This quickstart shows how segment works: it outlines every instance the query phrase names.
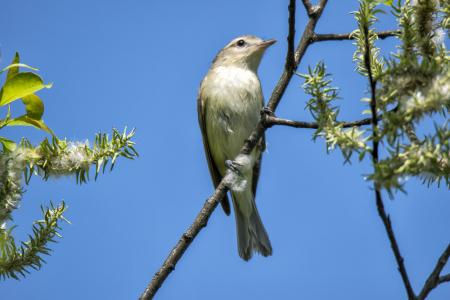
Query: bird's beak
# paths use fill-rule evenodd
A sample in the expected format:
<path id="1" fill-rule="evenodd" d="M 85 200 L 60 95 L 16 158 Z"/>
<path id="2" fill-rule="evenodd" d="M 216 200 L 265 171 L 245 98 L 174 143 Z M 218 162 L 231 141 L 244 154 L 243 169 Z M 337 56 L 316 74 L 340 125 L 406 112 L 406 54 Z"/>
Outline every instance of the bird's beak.
<path id="1" fill-rule="evenodd" d="M 266 48 L 274 44 L 275 42 L 276 44 L 276 40 L 274 39 L 268 39 L 270 40 L 266 40 L 262 42 L 258 45 L 259 47 Z"/>

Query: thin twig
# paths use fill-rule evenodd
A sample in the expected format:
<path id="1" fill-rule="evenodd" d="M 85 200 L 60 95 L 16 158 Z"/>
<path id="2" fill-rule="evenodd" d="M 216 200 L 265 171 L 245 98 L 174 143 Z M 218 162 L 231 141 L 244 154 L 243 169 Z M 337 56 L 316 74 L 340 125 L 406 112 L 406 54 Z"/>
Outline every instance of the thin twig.
<path id="1" fill-rule="evenodd" d="M 424 285 L 417 299 L 422 300 L 426 298 L 430 292 L 440 284 L 450 280 L 450 273 L 440 278 L 440 273 L 446 264 L 450 256 L 450 243 L 448 245 L 438 260 L 435 267 L 429 276 Z"/>
<path id="2" fill-rule="evenodd" d="M 218 202 L 228 190 L 223 179 L 212 196 L 208 199 L 192 224 L 182 236 L 177 244 L 172 250 L 157 273 L 154 276 L 139 299 L 144 300 L 152 299 L 169 274 L 173 271 L 178 261 L 202 228 L 206 226 L 208 220 L 214 210 L 217 206 Z M 290 81 L 308 46 L 311 42 L 311 37 L 314 33 L 314 29 L 319 18 L 328 0 L 321 0 L 316 9 L 314 14 L 309 16 L 309 20 L 299 44 L 294 54 L 294 60 L 291 59 L 292 55 L 288 50 L 287 61 L 284 71 L 273 92 L 268 105 L 269 110 L 274 111 L 279 103 L 287 86 Z M 240 152 L 242 154 L 249 154 L 259 141 L 266 129 L 265 124 L 265 118 L 261 118 L 256 127 L 250 136 L 245 142 Z M 295 32 L 294 28 L 295 16 L 289 16 L 289 32 L 288 41 L 293 41 L 294 37 L 292 36 Z M 290 7 L 295 6 L 296 0 L 290 0 Z M 295 9 L 289 9 L 290 14 L 295 13 Z"/>
<path id="3" fill-rule="evenodd" d="M 290 1 L 288 8 L 289 14 L 288 22 L 289 26 L 289 30 L 287 39 L 288 47 L 288 51 L 287 49 L 285 68 L 286 70 L 291 69 L 293 70 L 295 66 L 295 21 L 296 5 L 295 1 Z"/>
<path id="4" fill-rule="evenodd" d="M 374 188 L 378 213 L 383 223 L 391 245 L 398 267 L 400 273 L 409 299 L 412 300 L 417 299 L 413 290 L 404 264 L 404 260 L 401 254 L 392 226 L 389 215 L 386 212 L 379 187 L 374 181 Z M 372 140 L 373 147 L 372 152 L 372 160 L 374 168 L 375 168 L 379 160 L 379 147 L 378 124 L 376 93 L 376 81 L 373 76 L 371 62 L 371 51 L 369 41 L 369 27 L 364 26 L 365 51 L 364 56 L 364 63 L 367 70 L 369 81 L 371 95 L 370 106 L 372 118 L 371 119 L 373 135 Z"/>
<path id="5" fill-rule="evenodd" d="M 297 128 L 314 129 L 320 128 L 319 127 L 318 123 L 314 122 L 309 122 L 292 120 L 280 118 L 272 115 L 266 117 L 266 123 L 267 127 L 273 126 L 275 125 L 279 125 Z M 370 118 L 360 119 L 362 120 L 352 121 L 337 121 L 336 124 L 338 125 L 342 125 L 343 128 L 360 127 L 360 126 L 371 125 L 372 119 Z M 381 117 L 379 115 L 379 120 Z"/>
<path id="6" fill-rule="evenodd" d="M 335 41 L 350 40 L 354 39 L 353 35 L 350 33 L 347 33 L 343 34 L 314 34 L 312 38 L 312 42 L 331 41 Z M 397 34 L 401 32 L 397 30 L 391 30 L 387 31 L 383 31 L 376 33 L 379 39 L 385 39 L 389 37 L 393 37 L 397 35 Z"/>
<path id="7" fill-rule="evenodd" d="M 293 120 L 285 119 L 277 117 L 273 114 L 266 115 L 266 127 L 270 127 L 272 126 L 279 125 L 297 128 L 314 129 L 318 129 L 320 125 L 316 122 L 310 122 Z M 342 125 L 342 128 L 358 127 L 372 124 L 372 117 L 366 118 L 354 121 L 336 121 L 336 125 Z M 398 108 L 399 107 L 395 107 L 388 112 L 394 113 L 397 112 Z M 382 114 L 377 116 L 378 121 L 382 119 Z"/>
<path id="8" fill-rule="evenodd" d="M 311 17 L 313 10 L 313 6 L 310 1 L 311 0 L 302 0 L 302 2 L 309 17 L 310 15 Z"/>
<path id="9" fill-rule="evenodd" d="M 268 109 L 273 112 L 275 111 L 290 81 L 294 73 L 305 53 L 308 47 L 311 43 L 311 36 L 313 36 L 314 32 L 317 22 L 321 15 L 325 6 L 329 0 L 321 0 L 316 9 L 316 13 L 310 15 L 308 22 L 303 32 L 302 37 L 297 48 L 295 52 L 294 59 L 294 64 L 293 69 L 285 69 L 273 91 L 267 106 Z"/>
<path id="10" fill-rule="evenodd" d="M 268 115 L 267 117 L 266 115 L 266 127 L 271 127 L 275 125 L 279 125 L 297 128 L 313 129 L 317 129 L 319 127 L 317 123 L 316 122 L 312 122 L 298 121 L 280 118 L 276 117 L 272 115 Z"/>
<path id="11" fill-rule="evenodd" d="M 420 141 L 415 132 L 414 126 L 412 122 L 411 122 L 404 125 L 404 130 L 406 133 L 409 139 L 412 144 L 420 144 Z"/>
<path id="12" fill-rule="evenodd" d="M 411 285 L 406 269 L 404 265 L 404 260 L 402 256 L 393 230 L 391 221 L 390 216 L 386 213 L 380 191 L 378 188 L 375 188 L 376 202 L 378 213 L 383 223 L 389 239 L 398 267 L 400 273 L 408 295 L 408 299 L 413 300 L 417 299 Z"/>
<path id="13" fill-rule="evenodd" d="M 441 276 L 439 279 L 439 284 L 445 283 L 446 282 L 450 282 L 450 274 L 448 274 Z"/>

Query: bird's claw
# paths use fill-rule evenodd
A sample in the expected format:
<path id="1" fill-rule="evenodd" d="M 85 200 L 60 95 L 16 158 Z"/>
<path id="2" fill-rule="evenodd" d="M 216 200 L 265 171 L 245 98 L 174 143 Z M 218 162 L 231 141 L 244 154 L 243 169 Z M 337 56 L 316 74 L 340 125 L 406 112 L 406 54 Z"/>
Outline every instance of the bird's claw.
<path id="1" fill-rule="evenodd" d="M 273 116 L 274 114 L 272 110 L 271 109 L 267 107 L 263 107 L 261 110 L 261 115 L 269 116 Z"/>
<path id="2" fill-rule="evenodd" d="M 230 160 L 227 160 L 226 159 L 225 164 L 229 170 L 240 175 L 241 175 L 241 173 L 240 169 L 241 165 L 238 163 L 234 161 Z"/>

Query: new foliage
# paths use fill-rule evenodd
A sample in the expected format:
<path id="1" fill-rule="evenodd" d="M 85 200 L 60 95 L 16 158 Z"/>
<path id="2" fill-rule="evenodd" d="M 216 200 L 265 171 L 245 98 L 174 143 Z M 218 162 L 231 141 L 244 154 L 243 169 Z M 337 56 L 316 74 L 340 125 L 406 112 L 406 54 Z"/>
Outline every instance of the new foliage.
<path id="1" fill-rule="evenodd" d="M 36 69 L 20 63 L 18 53 L 11 64 L 3 69 L 0 74 L 7 72 L 6 78 L 0 91 L 0 107 L 5 113 L 5 117 L 0 120 L 0 129 L 9 126 L 32 126 L 51 134 L 51 139 L 45 138 L 39 145 L 33 146 L 25 137 L 18 143 L 0 135 L 0 143 L 2 147 L 0 151 L 0 277 L 19 279 L 19 275 L 23 276 L 29 272 L 27 268 L 39 269 L 44 261 L 42 256 L 50 253 L 49 242 L 55 242 L 55 237 L 60 237 L 59 233 L 61 221 L 67 221 L 62 214 L 67 210 L 64 202 L 57 206 L 51 203 L 49 207 L 42 207 L 43 219 L 35 221 L 28 241 L 17 243 L 14 238 L 11 213 L 19 207 L 24 191 L 23 184 L 28 184 L 32 175 L 37 175 L 46 180 L 51 177 L 69 176 L 74 175 L 78 183 L 88 182 L 90 166 L 94 166 L 95 179 L 109 165 L 111 171 L 118 157 L 132 159 L 137 156 L 132 139 L 134 135 L 134 129 L 128 133 L 126 129 L 121 133 L 114 128 L 111 139 L 107 134 L 98 133 L 92 145 L 87 141 L 82 142 L 62 140 L 58 138 L 42 119 L 44 112 L 44 103 L 35 93 L 44 88 L 50 88 L 52 84 L 45 84 L 39 75 L 35 74 Z M 20 99 L 25 107 L 26 114 L 16 117 L 11 116 L 10 105 Z M 26 68 L 27 72 L 20 72 L 19 68 Z"/>

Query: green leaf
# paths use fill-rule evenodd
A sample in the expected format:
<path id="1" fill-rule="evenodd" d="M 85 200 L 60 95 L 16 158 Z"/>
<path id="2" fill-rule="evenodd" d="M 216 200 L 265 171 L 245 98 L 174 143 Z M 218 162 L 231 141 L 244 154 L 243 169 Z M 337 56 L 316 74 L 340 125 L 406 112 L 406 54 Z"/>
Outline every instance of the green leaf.
<path id="1" fill-rule="evenodd" d="M 54 136 L 55 136 L 54 132 L 42 121 L 44 120 L 38 120 L 31 118 L 27 115 L 23 115 L 23 116 L 9 120 L 6 126 L 32 126 L 45 131 L 49 133 Z"/>
<path id="2" fill-rule="evenodd" d="M 15 150 L 16 146 L 16 144 L 12 141 L 6 138 L 2 137 L 0 137 L 0 143 L 1 143 L 3 147 L 3 151 L 5 152 L 7 151 L 11 152 L 11 151 Z"/>
<path id="3" fill-rule="evenodd" d="M 44 104 L 40 98 L 40 97 L 34 94 L 31 94 L 26 96 L 22 97 L 22 102 L 24 103 L 27 114 L 27 116 L 31 118 L 36 120 L 40 120 L 41 119 L 44 112 Z"/>
<path id="4" fill-rule="evenodd" d="M 7 75 L 6 81 L 10 80 L 13 77 L 17 74 L 19 73 L 19 66 L 13 66 L 20 63 L 20 57 L 18 52 L 17 51 L 11 65 L 4 69 L 2 72 L 9 68 Z"/>
<path id="5" fill-rule="evenodd" d="M 15 75 L 6 81 L 0 93 L 0 106 L 10 103 L 25 96 L 32 94 L 44 88 L 50 88 L 52 84 L 44 84 L 42 79 L 37 75 L 33 73 L 29 72 L 23 72 Z"/>

